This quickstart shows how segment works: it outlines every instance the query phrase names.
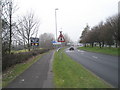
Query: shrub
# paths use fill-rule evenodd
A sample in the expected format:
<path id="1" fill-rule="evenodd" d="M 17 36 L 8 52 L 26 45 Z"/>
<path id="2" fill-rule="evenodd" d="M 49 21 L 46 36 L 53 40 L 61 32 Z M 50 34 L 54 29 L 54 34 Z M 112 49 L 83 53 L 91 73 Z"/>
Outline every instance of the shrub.
<path id="1" fill-rule="evenodd" d="M 2 56 L 2 69 L 3 71 L 12 66 L 19 63 L 23 63 L 23 62 L 28 60 L 30 58 L 39 54 L 45 53 L 46 52 L 50 50 L 47 49 L 42 49 L 38 50 L 34 50 L 29 52 L 23 52 L 10 54 L 6 54 Z"/>

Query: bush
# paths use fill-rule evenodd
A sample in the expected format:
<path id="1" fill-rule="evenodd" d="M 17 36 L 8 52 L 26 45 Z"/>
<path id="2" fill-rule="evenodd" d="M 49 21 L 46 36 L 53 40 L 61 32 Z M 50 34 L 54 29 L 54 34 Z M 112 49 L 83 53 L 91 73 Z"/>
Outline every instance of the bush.
<path id="1" fill-rule="evenodd" d="M 12 66 L 19 63 L 23 63 L 23 62 L 28 60 L 30 58 L 39 54 L 45 53 L 46 52 L 50 50 L 46 49 L 41 49 L 39 50 L 35 50 L 28 52 L 23 52 L 17 53 L 13 54 L 15 53 L 11 54 L 7 54 L 2 56 L 2 69 L 3 71 Z"/>

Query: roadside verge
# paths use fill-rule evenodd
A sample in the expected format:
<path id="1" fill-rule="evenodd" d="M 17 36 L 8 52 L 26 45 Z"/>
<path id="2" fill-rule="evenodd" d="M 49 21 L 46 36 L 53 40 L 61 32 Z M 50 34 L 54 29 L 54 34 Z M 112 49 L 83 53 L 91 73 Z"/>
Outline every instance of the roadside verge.
<path id="1" fill-rule="evenodd" d="M 61 50 L 57 51 L 59 52 L 55 52 L 55 54 L 53 64 L 54 81 L 55 87 L 58 88 L 110 88 L 111 86 L 106 83 L 98 77 L 93 74 L 87 70 L 81 65 L 74 61 L 68 56 L 64 53 L 64 49 Z"/>
<path id="2" fill-rule="evenodd" d="M 120 56 L 120 48 L 114 48 L 110 47 L 112 48 L 106 47 L 101 48 L 97 47 L 80 47 L 77 49 L 82 50 L 83 50 L 96 53 L 108 54 L 109 55 Z"/>

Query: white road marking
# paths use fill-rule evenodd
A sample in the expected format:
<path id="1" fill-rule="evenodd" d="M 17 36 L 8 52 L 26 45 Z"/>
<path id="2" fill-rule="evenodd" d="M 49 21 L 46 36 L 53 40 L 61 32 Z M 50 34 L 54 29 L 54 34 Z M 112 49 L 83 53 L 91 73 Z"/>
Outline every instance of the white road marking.
<path id="1" fill-rule="evenodd" d="M 78 50 L 78 52 L 84 52 L 86 51 Z"/>
<path id="2" fill-rule="evenodd" d="M 20 80 L 23 81 L 24 81 L 24 79 Z"/>
<path id="3" fill-rule="evenodd" d="M 93 58 L 98 59 L 98 57 L 94 56 L 92 56 Z"/>
<path id="4" fill-rule="evenodd" d="M 84 54 L 85 51 L 79 50 L 77 51 L 80 52 L 82 54 Z"/>
<path id="5" fill-rule="evenodd" d="M 75 51 L 66 50 L 66 52 L 73 52 Z"/>
<path id="6" fill-rule="evenodd" d="M 80 52 L 80 50 L 77 51 Z"/>

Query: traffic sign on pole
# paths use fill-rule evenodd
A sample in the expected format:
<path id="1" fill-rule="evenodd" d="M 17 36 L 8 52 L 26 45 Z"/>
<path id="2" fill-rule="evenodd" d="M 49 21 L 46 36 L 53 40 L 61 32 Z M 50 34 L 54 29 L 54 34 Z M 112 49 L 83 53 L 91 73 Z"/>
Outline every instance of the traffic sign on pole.
<path id="1" fill-rule="evenodd" d="M 60 34 L 58 38 L 58 42 L 65 42 L 65 39 L 63 35 L 62 36 L 62 31 L 60 31 Z"/>
<path id="2" fill-rule="evenodd" d="M 30 38 L 31 42 L 31 46 L 39 46 L 39 38 L 34 38 L 32 37 Z"/>

